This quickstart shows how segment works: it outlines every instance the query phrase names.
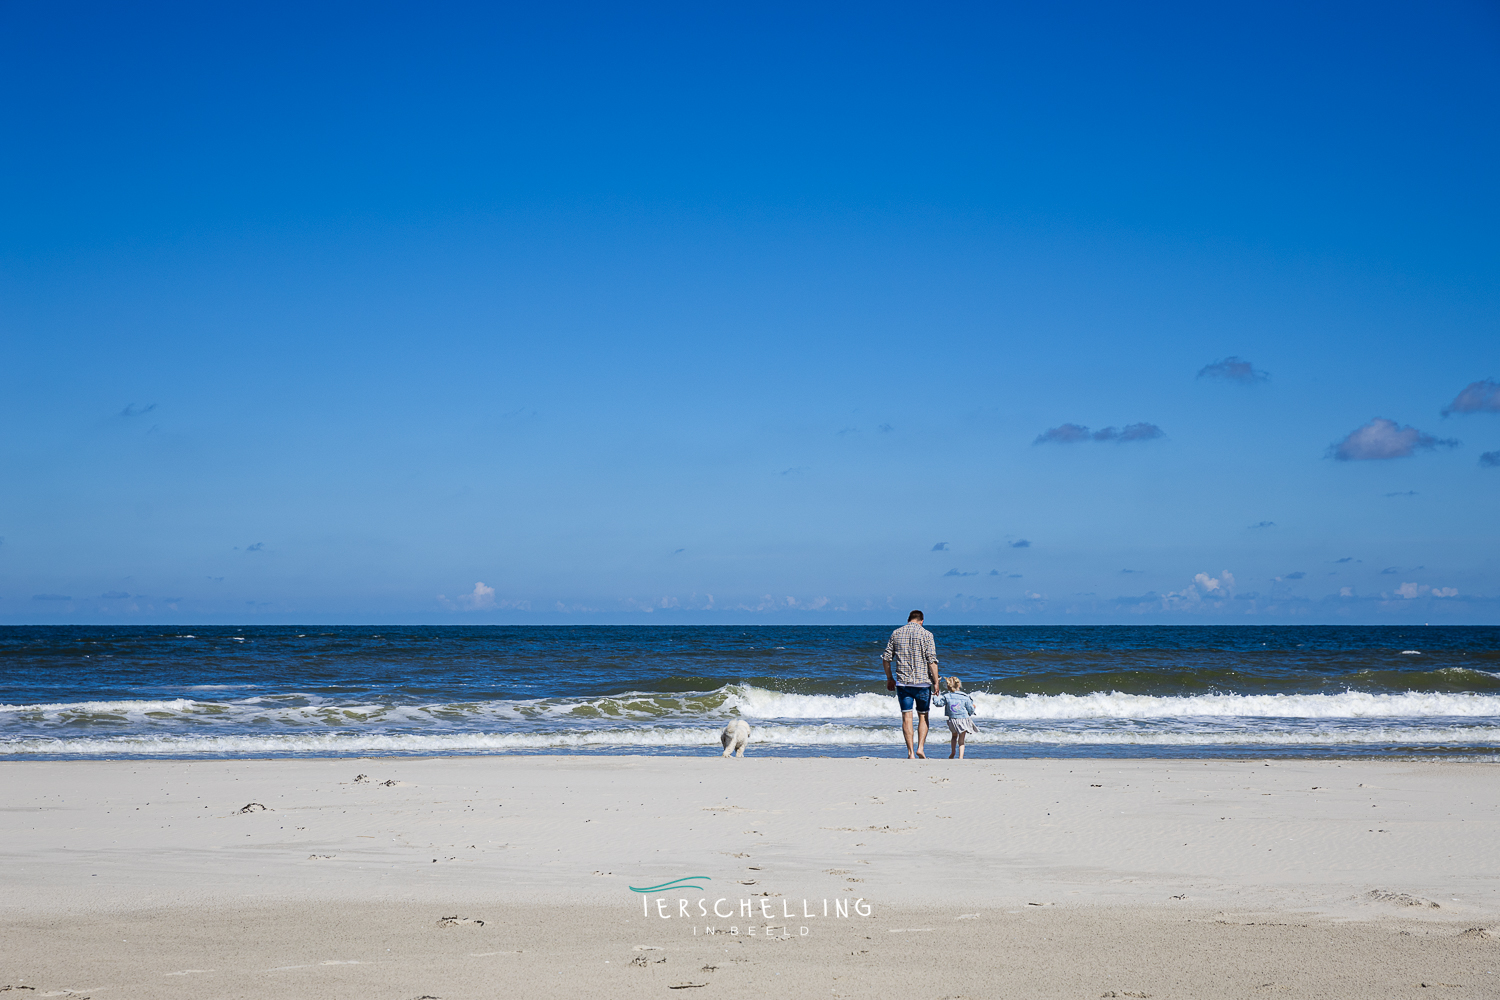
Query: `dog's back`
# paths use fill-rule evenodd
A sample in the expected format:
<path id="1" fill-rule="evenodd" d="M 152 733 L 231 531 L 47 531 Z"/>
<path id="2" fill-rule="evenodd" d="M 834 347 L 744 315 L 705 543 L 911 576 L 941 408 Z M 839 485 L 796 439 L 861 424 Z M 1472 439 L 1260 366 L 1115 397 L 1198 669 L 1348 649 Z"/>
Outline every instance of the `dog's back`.
<path id="1" fill-rule="evenodd" d="M 742 757 L 750 734 L 750 726 L 742 719 L 735 719 L 726 725 L 721 735 L 721 743 L 723 747 L 722 756 L 727 757 L 734 755 Z"/>

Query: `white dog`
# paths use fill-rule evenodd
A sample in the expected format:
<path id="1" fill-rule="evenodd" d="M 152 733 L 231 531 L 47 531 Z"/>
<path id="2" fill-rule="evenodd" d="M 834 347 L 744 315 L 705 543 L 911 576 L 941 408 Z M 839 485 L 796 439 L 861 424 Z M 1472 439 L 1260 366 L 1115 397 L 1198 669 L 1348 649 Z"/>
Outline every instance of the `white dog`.
<path id="1" fill-rule="evenodd" d="M 751 731 L 749 724 L 742 719 L 735 719 L 726 725 L 721 734 L 721 742 L 723 746 L 722 756 L 727 757 L 733 755 L 743 757 L 744 753 Z"/>

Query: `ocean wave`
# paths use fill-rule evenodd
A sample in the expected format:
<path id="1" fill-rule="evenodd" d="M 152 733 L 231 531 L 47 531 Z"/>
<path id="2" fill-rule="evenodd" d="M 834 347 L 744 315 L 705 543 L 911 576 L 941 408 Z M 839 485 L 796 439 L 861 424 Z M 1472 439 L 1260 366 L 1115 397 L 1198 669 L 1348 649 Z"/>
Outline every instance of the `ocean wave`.
<path id="1" fill-rule="evenodd" d="M 895 719 L 900 713 L 895 699 L 882 691 L 844 695 L 798 694 L 736 683 L 712 691 L 680 693 L 640 692 L 581 699 L 551 698 L 408 704 L 366 700 L 349 703 L 298 692 L 220 700 L 193 698 L 89 701 L 27 705 L 0 705 L 0 732 L 18 727 L 129 723 L 151 728 L 179 724 L 230 726 L 495 726 L 502 727 L 572 722 L 601 726 L 614 723 L 743 718 L 755 720 Z M 971 691 L 981 719 L 1015 721 L 1059 720 L 1238 719 L 1345 719 L 1500 718 L 1500 696 L 1458 692 L 1377 693 L 1352 691 L 1329 694 L 1218 694 L 1155 696 L 1111 692 L 1010 696 Z"/>
<path id="2" fill-rule="evenodd" d="M 529 733 L 351 733 L 198 736 L 156 735 L 105 737 L 44 737 L 0 740 L 0 756 L 153 757 L 232 755 L 255 756 L 378 754 L 431 755 L 514 751 L 575 750 L 612 748 L 665 749 L 702 747 L 705 752 L 718 752 L 718 729 L 642 727 Z M 1500 743 L 1500 727 L 1467 726 L 1406 728 L 1385 726 L 1358 729 L 1229 731 L 1091 730 L 1055 728 L 988 728 L 968 738 L 970 744 L 1074 746 L 1160 746 L 1175 747 L 1242 746 L 1469 746 Z M 828 725 L 812 726 L 757 726 L 750 743 L 767 747 L 894 746 L 903 743 L 899 728 Z M 933 746 L 946 742 L 938 729 Z"/>

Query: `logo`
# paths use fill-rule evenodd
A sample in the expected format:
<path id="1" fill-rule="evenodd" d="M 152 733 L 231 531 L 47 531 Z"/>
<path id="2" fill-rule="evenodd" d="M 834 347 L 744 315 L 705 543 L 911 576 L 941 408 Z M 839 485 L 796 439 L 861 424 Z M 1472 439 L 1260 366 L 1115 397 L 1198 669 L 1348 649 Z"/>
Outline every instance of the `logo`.
<path id="1" fill-rule="evenodd" d="M 704 892 L 704 886 L 693 884 L 694 880 L 711 880 L 710 876 L 688 876 L 652 887 L 629 887 L 631 892 L 642 893 L 649 893 L 673 891 L 681 889 L 696 889 Z"/>
<path id="2" fill-rule="evenodd" d="M 685 876 L 656 885 L 645 887 L 628 886 L 629 890 L 642 896 L 642 917 L 648 920 L 684 920 L 692 924 L 692 935 L 726 935 L 783 939 L 793 937 L 792 924 L 798 925 L 795 936 L 807 937 L 819 922 L 866 919 L 873 915 L 873 906 L 865 899 L 801 899 L 798 907 L 791 898 L 782 897 L 773 904 L 772 893 L 762 892 L 753 897 L 734 899 L 723 897 L 710 901 L 705 883 L 713 880 L 708 876 Z M 666 895 L 682 893 L 689 890 L 700 892 L 699 898 L 682 895 L 672 898 Z"/>

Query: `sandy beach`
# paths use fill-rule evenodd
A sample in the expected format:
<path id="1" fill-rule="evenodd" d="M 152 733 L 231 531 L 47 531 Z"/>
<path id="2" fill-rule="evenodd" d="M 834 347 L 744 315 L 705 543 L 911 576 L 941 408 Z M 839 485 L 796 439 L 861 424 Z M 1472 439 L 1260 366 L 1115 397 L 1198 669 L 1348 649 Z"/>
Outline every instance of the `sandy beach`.
<path id="1" fill-rule="evenodd" d="M 1500 996 L 1500 768 L 1449 762 L 784 759 L 520 756 L 428 759 L 48 762 L 0 764 L 5 891 L 0 899 L 0 984 L 25 996 L 470 998 L 520 991 L 536 996 L 926 996 L 937 997 Z"/>

